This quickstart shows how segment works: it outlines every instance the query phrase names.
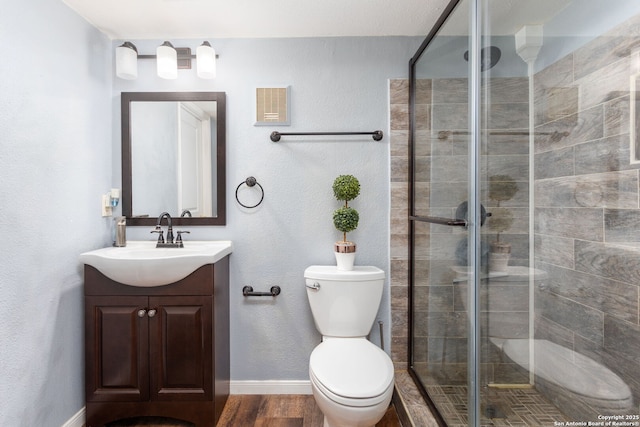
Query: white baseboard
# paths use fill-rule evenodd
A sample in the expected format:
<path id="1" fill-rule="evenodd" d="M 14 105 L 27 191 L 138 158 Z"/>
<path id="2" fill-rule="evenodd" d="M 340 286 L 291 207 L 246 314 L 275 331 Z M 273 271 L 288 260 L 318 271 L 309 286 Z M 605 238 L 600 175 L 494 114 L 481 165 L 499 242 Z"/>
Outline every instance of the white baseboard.
<path id="1" fill-rule="evenodd" d="M 87 408 L 83 407 L 72 417 L 61 426 L 62 427 L 81 427 L 85 424 L 86 414 L 86 409 Z"/>
<path id="2" fill-rule="evenodd" d="M 279 381 L 276 380 L 272 381 L 230 381 L 230 394 L 234 395 L 247 394 L 267 395 L 268 394 L 312 394 L 311 385 L 310 380 L 294 381 Z"/>

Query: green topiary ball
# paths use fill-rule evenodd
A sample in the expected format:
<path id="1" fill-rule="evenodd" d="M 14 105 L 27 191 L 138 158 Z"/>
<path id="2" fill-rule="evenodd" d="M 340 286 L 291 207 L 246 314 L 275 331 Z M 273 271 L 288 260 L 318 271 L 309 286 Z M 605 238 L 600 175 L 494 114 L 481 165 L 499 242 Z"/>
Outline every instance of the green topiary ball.
<path id="1" fill-rule="evenodd" d="M 360 185 L 358 179 L 351 175 L 340 175 L 334 180 L 332 189 L 337 200 L 345 201 L 349 201 L 355 199 L 360 193 Z"/>
<path id="2" fill-rule="evenodd" d="M 350 207 L 341 207 L 333 212 L 333 219 L 334 225 L 336 229 L 344 233 L 346 233 L 354 230 L 358 227 L 359 216 L 358 212 L 354 209 Z"/>

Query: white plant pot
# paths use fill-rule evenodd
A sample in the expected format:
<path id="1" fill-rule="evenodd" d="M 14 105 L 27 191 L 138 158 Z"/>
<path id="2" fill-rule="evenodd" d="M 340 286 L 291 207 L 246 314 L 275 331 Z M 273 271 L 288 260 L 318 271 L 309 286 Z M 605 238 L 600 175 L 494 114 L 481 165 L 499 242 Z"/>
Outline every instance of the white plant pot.
<path id="1" fill-rule="evenodd" d="M 355 259 L 356 247 L 355 243 L 351 242 L 336 242 L 334 246 L 334 253 L 336 258 L 337 266 L 337 270 L 348 271 L 353 270 L 354 264 Z"/>
<path id="2" fill-rule="evenodd" d="M 334 252 L 336 258 L 337 266 L 337 270 L 348 271 L 353 270 L 354 266 L 355 256 L 355 252 L 349 253 L 344 253 Z"/>

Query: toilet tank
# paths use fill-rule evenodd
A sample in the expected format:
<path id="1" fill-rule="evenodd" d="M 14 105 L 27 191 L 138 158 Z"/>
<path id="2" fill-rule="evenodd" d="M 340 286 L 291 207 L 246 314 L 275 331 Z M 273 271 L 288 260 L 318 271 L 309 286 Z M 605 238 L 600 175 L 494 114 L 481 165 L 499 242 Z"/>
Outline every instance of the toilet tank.
<path id="1" fill-rule="evenodd" d="M 316 327 L 323 336 L 332 337 L 364 337 L 368 335 L 374 322 L 381 300 L 385 275 L 384 271 L 376 267 L 370 266 L 356 266 L 350 271 L 338 270 L 336 266 L 309 266 L 304 273 L 307 294 Z"/>

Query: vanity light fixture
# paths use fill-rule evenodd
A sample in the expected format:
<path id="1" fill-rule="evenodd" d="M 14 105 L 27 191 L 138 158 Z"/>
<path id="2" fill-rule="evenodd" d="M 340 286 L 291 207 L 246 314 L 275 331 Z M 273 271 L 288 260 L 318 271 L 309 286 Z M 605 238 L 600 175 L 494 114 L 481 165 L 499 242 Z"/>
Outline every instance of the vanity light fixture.
<path id="1" fill-rule="evenodd" d="M 204 41 L 196 50 L 197 68 L 197 73 L 200 78 L 207 79 L 212 79 L 216 77 L 216 54 L 214 49 L 213 49 L 208 41 Z"/>
<path id="2" fill-rule="evenodd" d="M 120 78 L 129 80 L 136 79 L 138 74 L 137 71 L 137 64 L 138 54 L 136 46 L 134 44 L 127 41 L 120 46 L 116 48 L 116 75 Z"/>
<path id="3" fill-rule="evenodd" d="M 116 48 L 116 75 L 120 78 L 129 80 L 136 79 L 138 75 L 137 68 L 137 59 L 156 59 L 157 73 L 159 77 L 166 79 L 177 79 L 177 69 L 192 69 L 192 59 L 197 59 L 197 73 L 200 78 L 207 79 L 212 79 L 216 77 L 216 59 L 218 56 L 208 41 L 204 41 L 196 50 L 196 55 L 191 55 L 191 48 L 175 47 L 168 41 L 166 41 L 156 49 L 156 55 L 139 55 L 136 47 L 132 42 L 125 41 L 122 45 Z"/>
<path id="4" fill-rule="evenodd" d="M 177 77 L 178 62 L 177 57 L 177 51 L 170 42 L 166 41 L 156 49 L 157 56 L 157 73 L 159 77 L 166 79 L 176 79 Z"/>

